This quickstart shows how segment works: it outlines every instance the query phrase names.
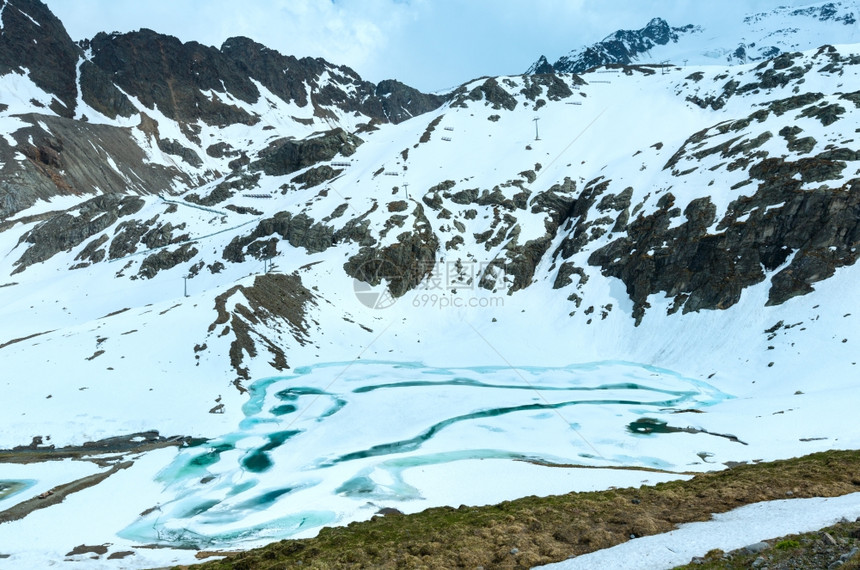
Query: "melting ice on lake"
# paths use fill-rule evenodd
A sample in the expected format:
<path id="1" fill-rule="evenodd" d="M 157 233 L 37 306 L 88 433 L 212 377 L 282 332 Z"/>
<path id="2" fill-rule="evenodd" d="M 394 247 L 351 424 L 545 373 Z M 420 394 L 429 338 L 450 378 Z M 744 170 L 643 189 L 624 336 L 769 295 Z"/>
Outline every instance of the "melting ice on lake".
<path id="1" fill-rule="evenodd" d="M 659 417 L 680 409 L 703 408 L 730 398 L 706 383 L 651 366 L 616 361 L 574 365 L 561 368 L 525 367 L 432 368 L 421 364 L 361 361 L 350 363 L 330 363 L 297 369 L 290 375 L 260 380 L 249 386 L 250 397 L 243 409 L 245 417 L 235 431 L 182 451 L 157 477 L 164 486 L 161 504 L 119 533 L 122 537 L 138 541 L 202 547 L 208 547 L 315 534 L 320 527 L 368 518 L 382 505 L 412 512 L 439 505 L 440 488 L 476 489 L 490 484 L 487 469 L 461 470 L 468 462 L 486 461 L 496 478 L 517 460 L 543 465 L 636 466 L 673 470 L 700 451 L 668 436 L 644 436 L 629 432 L 628 424 L 644 415 Z M 523 489 L 522 496 L 543 491 L 536 480 L 534 489 Z"/>

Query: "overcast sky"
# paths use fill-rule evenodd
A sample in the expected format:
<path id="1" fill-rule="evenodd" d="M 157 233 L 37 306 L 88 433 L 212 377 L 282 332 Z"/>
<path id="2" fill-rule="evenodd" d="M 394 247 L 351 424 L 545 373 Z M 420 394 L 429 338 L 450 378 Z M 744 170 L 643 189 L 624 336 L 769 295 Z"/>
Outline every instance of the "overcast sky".
<path id="1" fill-rule="evenodd" d="M 100 31 L 130 31 L 145 28 L 218 47 L 227 37 L 244 35 L 288 55 L 322 57 L 331 62 L 350 66 L 370 82 L 393 78 L 428 92 L 452 87 L 479 76 L 523 73 L 542 53 L 552 62 L 571 50 L 599 40 L 617 29 L 639 29 L 655 16 L 664 17 L 672 26 L 710 22 L 784 4 L 796 4 L 798 0 L 523 0 L 244 0 L 44 0 L 63 22 L 74 40 L 90 38 Z"/>

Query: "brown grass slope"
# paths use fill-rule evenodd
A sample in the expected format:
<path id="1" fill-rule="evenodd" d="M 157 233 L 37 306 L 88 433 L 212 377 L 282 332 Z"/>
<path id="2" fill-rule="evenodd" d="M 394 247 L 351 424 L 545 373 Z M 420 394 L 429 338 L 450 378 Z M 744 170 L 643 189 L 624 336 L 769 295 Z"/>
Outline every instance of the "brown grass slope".
<path id="1" fill-rule="evenodd" d="M 285 540 L 257 549 L 239 553 L 228 553 L 226 558 L 205 563 L 199 568 L 211 570 L 231 569 L 336 568 L 527 568 L 606 548 L 636 537 L 671 531 L 679 523 L 708 520 L 712 513 L 724 512 L 746 504 L 790 497 L 829 497 L 860 491 L 860 451 L 830 451 L 787 460 L 738 466 L 723 471 L 697 475 L 693 479 L 640 487 L 546 497 L 529 497 L 485 507 L 433 508 L 414 515 L 375 517 L 368 521 L 322 530 L 315 539 Z"/>

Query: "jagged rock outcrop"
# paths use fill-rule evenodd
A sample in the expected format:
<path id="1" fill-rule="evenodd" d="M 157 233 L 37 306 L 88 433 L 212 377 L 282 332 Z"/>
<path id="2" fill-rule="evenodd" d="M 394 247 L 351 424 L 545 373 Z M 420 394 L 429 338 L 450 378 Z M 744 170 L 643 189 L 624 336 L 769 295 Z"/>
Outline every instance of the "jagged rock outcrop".
<path id="1" fill-rule="evenodd" d="M 244 361 L 246 356 L 257 357 L 259 344 L 268 351 L 272 359 L 269 364 L 278 371 L 289 368 L 283 346 L 285 338 L 272 338 L 272 333 L 285 325 L 291 337 L 302 345 L 308 338 L 307 312 L 316 302 L 314 296 L 304 285 L 298 275 L 265 274 L 256 277 L 252 286 L 234 286 L 215 299 L 216 320 L 208 327 L 208 336 L 228 334 L 232 331 L 234 337 L 229 350 L 230 363 L 237 375 L 234 385 L 241 388 L 241 381 L 250 379 L 249 370 Z M 227 310 L 228 302 L 236 295 L 241 296 L 232 311 Z"/>
<path id="2" fill-rule="evenodd" d="M 262 96 L 258 83 L 268 90 L 267 98 L 281 98 L 284 102 L 313 107 L 313 116 L 331 121 L 345 114 L 363 114 L 372 122 L 398 122 L 439 107 L 447 98 L 423 93 L 391 79 L 375 84 L 362 80 L 353 70 L 318 59 L 286 57 L 247 38 L 229 38 L 220 49 L 178 39 L 146 29 L 128 33 L 102 33 L 76 44 L 70 39 L 61 22 L 38 0 L 1 1 L 2 31 L 0 35 L 0 75 L 26 73 L 35 85 L 54 97 L 49 101 L 31 100 L 32 107 L 47 107 L 62 118 L 81 120 L 56 127 L 57 116 L 25 114 L 23 120 L 34 124 L 33 130 L 19 129 L 15 134 L 18 145 L 11 145 L 7 136 L 0 143 L 0 219 L 59 194 L 128 191 L 142 193 L 167 192 L 202 185 L 221 175 L 220 169 L 204 169 L 205 157 L 237 157 L 227 165 L 231 171 L 248 165 L 252 159 L 222 143 L 203 145 L 200 122 L 217 127 L 240 124 L 253 125 L 261 120 L 257 112 L 241 107 L 257 103 Z M 263 171 L 292 171 L 334 156 L 314 141 L 295 156 L 290 144 L 260 156 Z M 139 141 L 132 140 L 128 129 L 100 124 L 102 117 L 76 115 L 79 98 L 107 120 L 140 116 L 139 128 L 149 143 L 168 156 L 177 157 L 177 167 L 154 165 Z M 158 121 L 146 114 L 155 109 L 178 126 L 182 137 L 160 136 Z M 347 155 L 360 140 L 344 133 L 334 152 Z M 326 175 L 319 173 L 303 182 L 311 185 L 325 179 Z M 15 157 L 20 152 L 33 162 L 18 165 Z M 107 152 L 120 172 L 104 166 Z M 50 125 L 50 133 L 41 133 L 37 120 Z M 33 142 L 31 149 L 24 142 L 28 134 Z M 323 137 L 324 148 L 335 140 Z M 293 119 L 303 125 L 314 119 Z"/>
<path id="3" fill-rule="evenodd" d="M 25 69 L 29 78 L 40 88 L 54 97 L 49 106 L 51 110 L 61 116 L 69 118 L 74 116 L 78 94 L 76 66 L 81 52 L 68 35 L 63 25 L 42 2 L 35 0 L 0 0 L 0 12 L 2 16 L 0 40 L 0 77 L 12 72 L 23 73 Z"/>
<path id="4" fill-rule="evenodd" d="M 424 93 L 394 80 L 385 80 L 376 85 L 364 80 L 349 67 L 333 65 L 320 58 L 297 58 L 283 55 L 245 37 L 233 37 L 225 41 L 221 48 L 222 53 L 249 77 L 258 81 L 273 93 L 287 102 L 294 101 L 300 106 L 313 105 L 317 113 L 325 115 L 324 107 L 333 106 L 350 113 L 358 112 L 380 121 L 398 123 L 408 118 L 434 110 L 446 102 L 444 97 Z M 320 78 L 328 71 L 329 81 L 321 86 Z M 314 87 L 309 101 L 307 94 L 307 85 Z"/>
<path id="5" fill-rule="evenodd" d="M 494 78 L 490 78 L 485 80 L 482 84 L 476 86 L 467 92 L 465 87 L 462 87 L 452 93 L 454 99 L 452 106 L 466 107 L 466 101 L 479 101 L 484 100 L 487 105 L 491 105 L 493 109 L 505 109 L 512 112 L 516 107 L 518 102 L 514 96 L 509 93 L 506 89 L 499 85 L 498 80 Z"/>
<path id="6" fill-rule="evenodd" d="M 344 264 L 344 270 L 349 276 L 374 286 L 385 280 L 392 296 L 399 297 L 418 286 L 433 270 L 436 262 L 436 253 L 439 248 L 439 240 L 426 217 L 420 204 L 416 204 L 411 231 L 404 232 L 397 236 L 397 241 L 391 245 L 380 247 L 364 246 Z"/>
<path id="7" fill-rule="evenodd" d="M 145 258 L 141 263 L 138 273 L 138 275 L 144 278 L 151 279 L 160 271 L 170 269 L 180 264 L 191 260 L 200 252 L 192 243 L 187 243 L 175 249 L 163 248 Z"/>
<path id="8" fill-rule="evenodd" d="M 323 161 L 330 160 L 339 154 L 345 157 L 352 155 L 356 149 L 363 141 L 358 137 L 338 128 L 316 137 L 299 141 L 289 140 L 284 140 L 273 143 L 270 147 L 261 153 L 258 159 L 249 165 L 250 171 L 261 171 L 267 175 L 274 176 L 288 174 Z"/>
<path id="9" fill-rule="evenodd" d="M 303 213 L 294 215 L 289 212 L 279 212 L 272 217 L 260 221 L 256 228 L 249 234 L 245 236 L 238 236 L 231 241 L 223 252 L 223 258 L 228 261 L 235 262 L 242 262 L 248 254 L 258 258 L 271 258 L 278 254 L 277 245 L 279 241 L 276 237 L 269 237 L 277 235 L 288 242 L 292 247 L 303 248 L 309 253 L 322 252 L 332 245 L 334 237 L 334 231 L 331 227 L 318 223 Z"/>
<path id="10" fill-rule="evenodd" d="M 671 192 L 662 197 L 655 212 L 638 218 L 627 225 L 626 235 L 593 252 L 587 262 L 601 267 L 603 274 L 622 279 L 634 304 L 634 319 L 641 322 L 650 295 L 661 292 L 675 300 L 669 312 L 683 309 L 683 313 L 705 309 L 724 309 L 738 302 L 744 288 L 767 279 L 767 273 L 780 269 L 772 278 L 768 304 L 777 304 L 812 291 L 812 284 L 831 276 L 838 267 L 855 263 L 860 242 L 860 179 L 852 179 L 839 188 L 803 189 L 803 172 L 807 173 L 807 181 L 820 177 L 820 164 L 786 163 L 780 159 L 765 159 L 750 169 L 750 175 L 762 181 L 752 196 L 739 198 L 730 204 L 726 215 L 713 230 L 708 229 L 716 222 L 716 208 L 707 197 L 695 199 L 684 207 L 683 214 L 686 221 L 673 227 L 669 227 L 681 213 Z"/>
<path id="11" fill-rule="evenodd" d="M 179 39 L 144 28 L 138 31 L 122 34 L 99 33 L 88 42 L 92 62 L 109 76 L 114 83 L 125 92 L 134 95 L 146 108 L 156 108 L 167 117 L 185 123 L 192 123 L 199 119 L 211 125 L 224 126 L 237 123 L 252 124 L 260 119 L 223 100 L 218 94 L 231 96 L 248 103 L 254 103 L 260 95 L 250 78 L 238 68 L 216 48 L 202 45 L 196 42 L 183 43 Z"/>
<path id="12" fill-rule="evenodd" d="M 193 42 L 182 43 L 177 38 L 142 29 L 136 32 L 121 34 L 100 33 L 83 45 L 92 51 L 92 62 L 126 93 L 132 94 L 150 109 L 156 107 L 169 118 L 188 124 L 200 119 L 210 125 L 255 124 L 260 118 L 228 102 L 230 97 L 249 103 L 256 103 L 262 97 L 255 80 L 285 102 L 294 102 L 301 107 L 313 104 L 315 116 L 328 116 L 327 107 L 335 107 L 347 113 L 359 112 L 377 120 L 396 122 L 437 108 L 446 101 L 443 97 L 422 93 L 397 81 L 387 80 L 375 85 L 362 79 L 349 67 L 333 65 L 320 58 L 298 58 L 283 55 L 245 37 L 228 38 L 220 49 Z M 191 129 L 186 133 L 194 138 L 195 132 Z"/>
<path id="13" fill-rule="evenodd" d="M 595 44 L 560 58 L 552 66 L 543 55 L 527 70 L 525 74 L 570 73 L 581 73 L 590 69 L 609 64 L 631 64 L 641 55 L 656 46 L 678 41 L 680 36 L 694 31 L 696 26 L 688 25 L 679 28 L 671 27 L 663 18 L 654 18 L 644 27 L 638 30 L 619 30 Z"/>
<path id="14" fill-rule="evenodd" d="M 256 188 L 261 177 L 260 173 L 235 172 L 216 185 L 209 193 L 201 197 L 196 193 L 192 193 L 185 196 L 185 200 L 189 202 L 204 206 L 211 206 L 224 201 L 232 197 L 237 190 L 250 190 Z"/>
<path id="15" fill-rule="evenodd" d="M 26 244 L 27 248 L 14 265 L 18 266 L 15 273 L 25 270 L 30 265 L 47 260 L 61 251 L 68 250 L 82 243 L 87 239 L 109 227 L 121 217 L 132 215 L 139 211 L 144 205 L 143 199 L 134 196 L 104 195 L 86 201 L 72 210 L 55 216 L 38 225 L 22 237 L 21 243 Z"/>

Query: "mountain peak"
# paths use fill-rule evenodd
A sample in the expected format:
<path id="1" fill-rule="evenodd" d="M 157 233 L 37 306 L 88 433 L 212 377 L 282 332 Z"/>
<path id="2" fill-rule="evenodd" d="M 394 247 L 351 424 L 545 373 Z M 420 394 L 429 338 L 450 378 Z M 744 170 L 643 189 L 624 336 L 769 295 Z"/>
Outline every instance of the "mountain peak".
<path id="1" fill-rule="evenodd" d="M 695 27 L 691 25 L 678 28 L 671 27 L 667 21 L 658 17 L 651 19 L 645 27 L 637 30 L 619 30 L 609 35 L 601 41 L 580 50 L 575 50 L 564 56 L 550 66 L 544 55 L 528 69 L 529 74 L 554 72 L 567 73 L 581 73 L 592 68 L 609 64 L 629 64 L 635 61 L 655 47 L 677 42 L 682 35 L 696 31 Z"/>
<path id="2" fill-rule="evenodd" d="M 777 56 L 781 53 L 816 48 L 824 44 L 852 43 L 856 41 L 856 4 L 844 0 L 831 0 L 777 7 L 771 10 L 739 16 L 736 21 L 722 27 L 702 16 L 700 21 L 680 27 L 673 27 L 662 17 L 654 17 L 640 30 L 618 30 L 595 44 L 574 50 L 563 56 L 551 66 L 555 72 L 578 73 L 606 64 L 655 63 L 668 60 L 676 64 L 685 63 L 705 65 L 728 63 L 732 64 L 763 60 Z M 534 74 L 541 63 L 539 59 L 526 73 Z"/>
<path id="3" fill-rule="evenodd" d="M 538 74 L 553 73 L 554 71 L 552 66 L 544 55 L 541 55 L 539 59 L 526 71 L 526 74 Z"/>

